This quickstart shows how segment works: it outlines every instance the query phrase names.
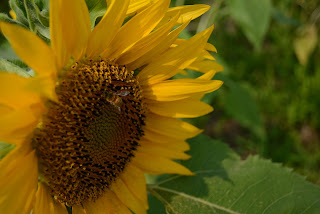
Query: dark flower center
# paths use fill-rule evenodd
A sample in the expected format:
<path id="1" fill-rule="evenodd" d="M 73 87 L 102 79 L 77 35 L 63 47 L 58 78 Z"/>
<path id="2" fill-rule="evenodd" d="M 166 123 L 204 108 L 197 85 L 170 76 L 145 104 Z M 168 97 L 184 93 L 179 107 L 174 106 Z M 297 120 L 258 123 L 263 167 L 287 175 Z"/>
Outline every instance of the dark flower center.
<path id="1" fill-rule="evenodd" d="M 118 177 L 133 156 L 140 138 L 143 134 L 143 130 L 145 115 L 145 108 L 139 84 L 132 72 L 127 71 L 126 67 L 102 60 L 98 61 L 75 62 L 64 76 L 56 88 L 59 103 L 48 102 L 48 112 L 43 118 L 42 124 L 34 131 L 33 144 L 36 149 L 39 160 L 39 169 L 42 178 L 49 188 L 52 194 L 57 200 L 70 206 L 95 199 L 106 190 L 114 179 Z"/>

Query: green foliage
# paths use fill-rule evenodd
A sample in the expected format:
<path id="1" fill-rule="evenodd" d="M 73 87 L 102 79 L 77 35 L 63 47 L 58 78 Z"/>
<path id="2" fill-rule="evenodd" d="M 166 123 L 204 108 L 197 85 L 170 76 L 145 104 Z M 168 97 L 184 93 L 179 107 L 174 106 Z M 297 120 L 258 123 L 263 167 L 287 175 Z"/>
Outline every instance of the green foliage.
<path id="1" fill-rule="evenodd" d="M 25 70 L 21 68 L 22 65 L 19 66 L 14 63 L 7 60 L 3 59 L 0 58 L 0 71 L 4 71 L 10 73 L 15 73 L 21 76 L 26 77 L 31 77 L 32 75 Z"/>
<path id="2" fill-rule="evenodd" d="M 214 22 L 215 26 L 214 36 L 210 40 L 219 49 L 218 61 L 223 63 L 225 68 L 224 77 L 225 83 L 213 104 L 216 110 L 211 116 L 215 123 L 203 127 L 210 136 L 223 139 L 245 158 L 249 154 L 259 154 L 276 162 L 281 162 L 306 175 L 312 181 L 319 184 L 320 160 L 320 124 L 319 120 L 320 114 L 318 110 L 320 106 L 319 95 L 320 68 L 319 59 L 320 55 L 319 40 L 319 32 L 314 30 L 319 28 L 319 23 L 316 0 L 295 2 L 287 0 L 284 1 L 273 1 L 272 16 L 271 23 L 262 41 L 261 52 L 254 52 L 248 41 L 247 35 L 242 33 L 239 29 L 243 30 L 236 18 L 230 13 L 229 4 L 223 5 L 213 3 L 213 7 L 219 6 Z M 261 119 L 262 129 L 253 125 L 253 119 L 250 127 L 242 121 L 241 115 L 253 114 L 250 118 L 256 118 L 256 109 Z M 241 96 L 242 92 L 231 93 L 228 80 L 236 83 L 254 99 L 236 98 Z M 264 138 L 257 136 L 257 128 L 265 132 Z M 246 111 L 246 105 L 256 106 L 255 110 Z"/>
<path id="3" fill-rule="evenodd" d="M 294 46 L 295 52 L 299 61 L 301 64 L 306 65 L 310 56 L 313 52 L 317 45 L 318 40 L 317 31 L 317 27 L 313 24 L 309 25 L 307 25 L 300 28 L 302 29 L 298 29 L 299 33 L 299 35 L 295 38 L 294 42 Z"/>
<path id="4" fill-rule="evenodd" d="M 93 29 L 98 18 L 102 17 L 105 14 L 107 6 L 106 4 L 106 0 L 86 0 L 86 1 L 90 14 L 91 25 L 92 29 Z"/>
<path id="5" fill-rule="evenodd" d="M 264 128 L 262 122 L 259 109 L 252 95 L 249 90 L 233 81 L 229 80 L 225 81 L 225 85 L 228 89 L 227 93 L 225 93 L 224 97 L 226 112 L 245 127 L 250 129 L 258 136 L 263 139 L 265 134 Z"/>
<path id="6" fill-rule="evenodd" d="M 9 18 L 8 15 L 1 13 L 0 14 L 0 21 L 11 22 L 13 22 L 12 19 Z"/>
<path id="7" fill-rule="evenodd" d="M 269 26 L 271 15 L 271 0 L 247 0 L 244 2 L 240 0 L 227 0 L 226 2 L 230 11 L 230 14 L 239 25 L 244 32 L 247 37 L 253 45 L 254 45 L 255 49 L 259 49 L 262 42 Z"/>
<path id="8" fill-rule="evenodd" d="M 15 22 L 16 22 L 21 25 L 28 28 L 32 31 L 36 33 L 42 38 L 46 41 L 49 42 L 50 37 L 49 22 L 49 4 L 48 0 L 33 0 L 29 1 L 25 0 L 10 0 L 9 2 L 11 9 L 15 12 L 16 16 L 16 18 Z"/>
<path id="9" fill-rule="evenodd" d="M 163 213 L 164 209 L 169 213 L 268 213 L 318 213 L 320 206 L 320 188 L 312 184 L 305 181 L 304 178 L 293 173 L 288 169 L 259 158 L 257 156 L 251 157 L 244 161 L 222 142 L 216 140 L 212 140 L 204 135 L 200 135 L 194 139 L 189 141 L 191 146 L 190 153 L 193 157 L 189 160 L 182 163 L 197 174 L 189 177 L 183 176 L 167 176 L 159 177 L 155 183 L 148 186 L 148 190 L 154 196 L 150 200 L 150 214 Z M 165 208 L 161 206 L 156 198 L 164 204 Z"/>
<path id="10" fill-rule="evenodd" d="M 16 16 L 16 20 L 23 25 L 28 26 L 29 23 L 28 20 L 27 14 L 24 3 L 24 0 L 10 0 L 9 2 L 11 9 L 15 12 Z"/>
<path id="11" fill-rule="evenodd" d="M 0 160 L 10 151 L 14 148 L 14 145 L 12 145 L 6 144 L 0 141 Z"/>

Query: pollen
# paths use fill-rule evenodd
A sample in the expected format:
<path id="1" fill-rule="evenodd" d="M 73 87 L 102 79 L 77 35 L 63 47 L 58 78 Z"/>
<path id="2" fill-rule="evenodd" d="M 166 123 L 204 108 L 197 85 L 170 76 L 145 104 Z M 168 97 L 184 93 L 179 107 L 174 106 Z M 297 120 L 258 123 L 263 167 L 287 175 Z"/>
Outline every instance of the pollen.
<path id="1" fill-rule="evenodd" d="M 40 178 L 46 183 L 55 199 L 70 206 L 97 199 L 119 175 L 133 156 L 143 133 L 146 109 L 139 84 L 132 71 L 128 71 L 125 66 L 121 66 L 108 61 L 101 60 L 99 61 L 87 61 L 74 63 L 57 84 L 56 91 L 58 98 L 58 102 L 49 101 L 47 105 L 48 111 L 44 116 L 42 122 L 33 134 L 33 145 L 36 150 L 39 161 Z"/>

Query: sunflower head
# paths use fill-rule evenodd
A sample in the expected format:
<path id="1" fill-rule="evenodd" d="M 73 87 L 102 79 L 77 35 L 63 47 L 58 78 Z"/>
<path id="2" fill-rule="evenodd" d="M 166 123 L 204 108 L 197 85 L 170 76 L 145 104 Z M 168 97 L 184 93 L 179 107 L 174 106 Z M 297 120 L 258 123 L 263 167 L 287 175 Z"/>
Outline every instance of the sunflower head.
<path id="1" fill-rule="evenodd" d="M 95 199 L 107 189 L 113 180 L 118 177 L 133 156 L 139 141 L 142 135 L 145 117 L 145 107 L 139 84 L 132 72 L 128 72 L 126 68 L 110 62 L 89 60 L 82 62 L 77 62 L 72 65 L 70 71 L 66 71 L 56 87 L 56 92 L 59 102 L 48 101 L 47 105 L 49 110 L 43 117 L 41 126 L 34 131 L 32 143 L 37 152 L 42 177 L 58 200 L 69 205 L 79 204 L 83 201 Z"/>
<path id="2" fill-rule="evenodd" d="M 202 5 L 198 5 L 169 8 L 170 1 L 129 1 L 107 1 L 107 11 L 96 26 L 92 27 L 88 10 L 84 0 L 50 1 L 50 26 L 51 42 L 50 46 L 35 34 L 17 25 L 4 22 L 0 23 L 3 34 L 7 37 L 16 53 L 36 74 L 28 79 L 12 73 L 0 72 L 1 90 L 0 107 L 0 140 L 17 146 L 0 163 L 0 170 L 5 173 L 0 178 L 0 210 L 19 212 L 49 213 L 52 209 L 66 212 L 65 206 L 69 206 L 75 211 L 118 213 L 145 213 L 148 208 L 145 177 L 144 173 L 156 174 L 171 173 L 186 175 L 193 175 L 188 169 L 173 160 L 177 159 L 186 159 L 191 158 L 185 153 L 189 148 L 185 140 L 199 134 L 201 130 L 179 119 L 197 117 L 212 112 L 212 107 L 200 101 L 203 95 L 219 88 L 223 82 L 212 79 L 215 73 L 222 70 L 208 51 L 215 51 L 214 47 L 207 43 L 213 27 L 197 34 L 188 40 L 177 39 L 180 33 L 190 21 L 205 12 L 209 7 Z M 191 69 L 201 74 L 195 79 L 186 78 L 172 79 L 177 74 L 187 69 Z M 10 200 L 19 201 L 13 206 Z M 29 171 L 27 178 L 21 175 Z M 123 23 L 129 15 L 130 19 Z"/>

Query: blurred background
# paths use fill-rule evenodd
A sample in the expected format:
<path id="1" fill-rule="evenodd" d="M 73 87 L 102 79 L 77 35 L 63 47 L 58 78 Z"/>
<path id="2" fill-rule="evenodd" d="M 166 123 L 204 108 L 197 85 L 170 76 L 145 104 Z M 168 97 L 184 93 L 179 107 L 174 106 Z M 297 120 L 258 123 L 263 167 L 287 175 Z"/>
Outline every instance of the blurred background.
<path id="1" fill-rule="evenodd" d="M 205 134 L 228 143 L 244 159 L 249 155 L 259 155 L 265 158 L 292 168 L 312 182 L 320 185 L 320 47 L 319 43 L 320 9 L 319 0 L 192 0 L 172 0 L 172 6 L 178 6 L 192 4 L 204 4 L 211 5 L 211 9 L 203 16 L 193 21 L 180 37 L 186 39 L 214 24 L 216 28 L 209 40 L 218 50 L 218 54 L 213 54 L 218 62 L 224 66 L 224 72 L 217 74 L 215 78 L 225 82 L 221 89 L 205 97 L 204 101 L 214 105 L 215 112 L 197 119 L 187 120 L 200 128 L 204 129 Z M 12 60 L 17 59 L 9 45 L 1 34 L 0 39 L 0 58 Z M 0 0 L 0 11 L 9 15 L 10 8 L 7 0 Z M 189 72 L 189 76 L 197 74 Z"/>
<path id="2" fill-rule="evenodd" d="M 206 98 L 215 108 L 214 112 L 194 122 L 198 126 L 205 129 L 205 133 L 216 139 L 220 139 L 227 143 L 244 158 L 255 154 L 292 168 L 297 172 L 305 176 L 311 181 L 319 185 L 320 181 L 320 59 L 319 31 L 320 21 L 320 2 L 316 0 L 215 0 L 207 1 L 177 0 L 173 1 L 176 5 L 200 3 L 211 5 L 211 9 L 204 16 L 192 23 L 188 30 L 189 36 L 214 24 L 215 28 L 209 41 L 217 47 L 219 53 L 214 55 L 225 68 L 224 72 L 217 74 L 216 78 L 224 80 L 225 83 L 221 89 Z"/>

